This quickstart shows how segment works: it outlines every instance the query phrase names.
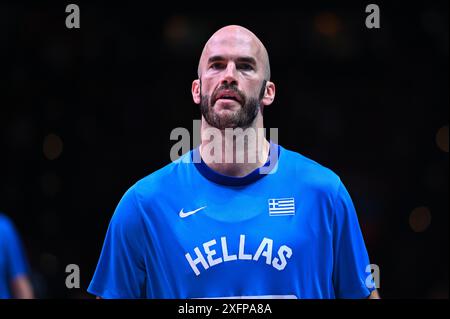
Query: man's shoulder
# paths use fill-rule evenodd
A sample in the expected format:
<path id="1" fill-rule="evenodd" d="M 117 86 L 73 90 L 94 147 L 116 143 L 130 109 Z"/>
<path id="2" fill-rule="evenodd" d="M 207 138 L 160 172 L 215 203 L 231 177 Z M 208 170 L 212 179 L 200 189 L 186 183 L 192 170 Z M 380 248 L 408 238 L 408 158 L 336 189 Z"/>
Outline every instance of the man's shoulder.
<path id="1" fill-rule="evenodd" d="M 177 193 L 177 188 L 182 187 L 181 183 L 183 176 L 189 168 L 183 161 L 183 157 L 189 156 L 190 151 L 175 161 L 170 163 L 142 178 L 133 184 L 127 189 L 123 195 L 113 216 L 114 225 L 122 224 L 122 227 L 134 229 L 139 227 L 140 213 L 142 210 L 147 211 L 150 207 L 150 210 L 157 206 L 157 202 L 164 201 L 167 197 Z"/>
<path id="2" fill-rule="evenodd" d="M 180 182 L 187 172 L 188 170 L 192 168 L 191 153 L 193 151 L 189 151 L 176 160 L 162 167 L 137 181 L 137 182 L 129 189 L 135 193 L 138 199 L 145 195 L 145 197 L 175 190 L 177 187 L 181 187 Z"/>
<path id="3" fill-rule="evenodd" d="M 280 162 L 288 175 L 297 179 L 298 180 L 313 186 L 325 188 L 331 188 L 334 192 L 341 182 L 340 177 L 333 170 L 314 160 L 298 152 L 283 148 L 282 149 L 282 154 L 280 160 Z"/>
<path id="4" fill-rule="evenodd" d="M 0 233 L 3 230 L 8 229 L 13 227 L 13 224 L 10 218 L 4 214 L 0 212 Z"/>
<path id="5" fill-rule="evenodd" d="M 12 221 L 8 216 L 0 212 L 0 240 L 2 236 L 3 237 L 7 237 L 14 233 L 15 231 L 14 223 Z"/>

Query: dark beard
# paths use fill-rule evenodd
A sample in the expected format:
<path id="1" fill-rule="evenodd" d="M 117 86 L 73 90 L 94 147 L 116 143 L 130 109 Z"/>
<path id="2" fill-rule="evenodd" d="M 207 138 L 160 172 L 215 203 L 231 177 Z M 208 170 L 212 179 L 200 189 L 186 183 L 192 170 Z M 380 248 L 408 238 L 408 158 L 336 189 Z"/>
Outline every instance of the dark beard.
<path id="1" fill-rule="evenodd" d="M 210 105 L 211 99 L 209 95 L 201 95 L 200 110 L 207 123 L 211 126 L 221 130 L 228 128 L 239 128 L 246 129 L 251 126 L 255 119 L 261 106 L 261 101 L 264 95 L 265 91 L 266 80 L 264 80 L 258 98 L 248 98 L 234 86 L 224 85 L 219 87 L 216 91 L 219 91 L 224 89 L 233 90 L 243 98 L 244 102 L 242 107 L 234 114 L 225 116 L 218 116 Z M 201 81 L 200 83 L 200 92 L 201 90 Z"/>

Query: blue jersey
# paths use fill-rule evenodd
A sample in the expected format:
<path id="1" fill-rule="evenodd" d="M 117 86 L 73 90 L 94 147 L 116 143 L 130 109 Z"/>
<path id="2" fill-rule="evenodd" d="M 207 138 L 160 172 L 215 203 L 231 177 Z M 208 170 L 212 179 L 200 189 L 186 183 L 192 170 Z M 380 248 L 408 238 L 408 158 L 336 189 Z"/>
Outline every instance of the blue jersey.
<path id="1" fill-rule="evenodd" d="M 279 155 L 269 163 L 244 177 L 231 177 L 220 174 L 208 167 L 203 161 L 197 162 L 198 148 L 189 152 L 176 161 L 140 180 L 127 191 L 119 203 L 111 220 L 98 264 L 88 291 L 104 298 L 278 298 L 366 298 L 374 288 L 368 288 L 366 282 L 369 275 L 366 271 L 369 260 L 355 210 L 348 192 L 337 175 L 330 170 L 303 156 L 272 143 L 270 151 L 277 150 Z M 274 167 L 270 174 L 261 174 L 261 168 Z"/>
<path id="2" fill-rule="evenodd" d="M 10 286 L 13 280 L 19 276 L 27 274 L 28 268 L 23 248 L 17 232 L 9 218 L 2 214 L 0 214 L 0 299 L 8 298 L 12 298 Z"/>

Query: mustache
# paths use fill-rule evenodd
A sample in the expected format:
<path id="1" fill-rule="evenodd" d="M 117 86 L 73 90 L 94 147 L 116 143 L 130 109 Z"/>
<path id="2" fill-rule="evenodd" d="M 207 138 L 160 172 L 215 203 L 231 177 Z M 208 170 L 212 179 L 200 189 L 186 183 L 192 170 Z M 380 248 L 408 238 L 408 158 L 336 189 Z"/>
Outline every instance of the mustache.
<path id="1" fill-rule="evenodd" d="M 235 85 L 224 84 L 220 86 L 219 86 L 213 93 L 211 97 L 211 106 L 212 104 L 213 106 L 217 99 L 217 97 L 221 91 L 227 90 L 228 91 L 232 91 L 237 94 L 242 102 L 242 105 L 245 105 L 246 101 L 246 97 L 245 94 L 240 91 Z"/>

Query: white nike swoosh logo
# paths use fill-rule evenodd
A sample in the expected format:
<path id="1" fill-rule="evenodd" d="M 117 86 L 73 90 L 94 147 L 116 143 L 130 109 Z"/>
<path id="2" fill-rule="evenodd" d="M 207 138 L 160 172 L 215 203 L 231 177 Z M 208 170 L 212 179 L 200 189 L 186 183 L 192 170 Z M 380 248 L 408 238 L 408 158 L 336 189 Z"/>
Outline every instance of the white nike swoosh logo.
<path id="1" fill-rule="evenodd" d="M 206 206 L 202 206 L 204 207 L 201 207 L 195 210 L 187 212 L 184 212 L 182 208 L 180 212 L 179 211 L 179 216 L 182 218 L 184 218 L 188 216 L 192 215 L 201 210 L 205 208 L 206 208 Z"/>

